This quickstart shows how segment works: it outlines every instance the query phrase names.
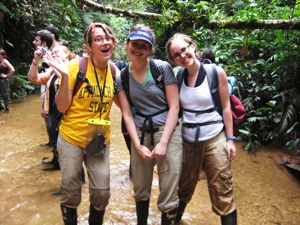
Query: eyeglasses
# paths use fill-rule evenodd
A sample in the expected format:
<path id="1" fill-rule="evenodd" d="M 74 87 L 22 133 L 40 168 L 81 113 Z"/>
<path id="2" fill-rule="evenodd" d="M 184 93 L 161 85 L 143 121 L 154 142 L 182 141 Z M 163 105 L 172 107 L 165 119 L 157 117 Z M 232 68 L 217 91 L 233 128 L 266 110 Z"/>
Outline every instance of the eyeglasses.
<path id="1" fill-rule="evenodd" d="M 178 52 L 174 54 L 173 53 L 173 58 L 174 60 L 178 60 L 181 56 L 182 54 L 186 55 L 187 51 L 189 48 L 191 44 L 188 45 L 188 46 L 181 48 L 180 52 Z"/>
<path id="2" fill-rule="evenodd" d="M 113 41 L 112 40 L 112 38 L 108 37 L 102 38 L 104 37 L 96 37 L 93 41 L 99 44 L 101 44 L 105 41 L 104 40 L 107 42 Z"/>

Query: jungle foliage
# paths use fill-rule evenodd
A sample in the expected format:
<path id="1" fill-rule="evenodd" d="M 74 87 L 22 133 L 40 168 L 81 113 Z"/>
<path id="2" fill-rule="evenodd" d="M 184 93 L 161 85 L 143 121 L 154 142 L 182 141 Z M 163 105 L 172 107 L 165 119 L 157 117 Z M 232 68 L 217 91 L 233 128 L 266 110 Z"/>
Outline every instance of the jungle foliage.
<path id="1" fill-rule="evenodd" d="M 4 0 L 0 5 L 0 11 L 5 15 L 0 24 L 0 46 L 6 50 L 10 60 L 17 70 L 16 75 L 19 84 L 13 78 L 11 88 L 14 96 L 20 98 L 33 91 L 32 87 L 26 79 L 29 64 L 32 58 L 34 49 L 32 43 L 36 31 L 52 23 L 59 28 L 61 33 L 61 38 L 69 41 L 71 50 L 82 49 L 82 34 L 86 26 L 93 21 L 101 21 L 110 25 L 119 39 L 119 45 L 116 50 L 125 61 L 126 57 L 124 46 L 129 29 L 133 24 L 142 23 L 150 25 L 155 31 L 157 38 L 155 58 L 166 59 L 164 46 L 169 37 L 176 32 L 183 32 L 192 36 L 197 43 L 199 51 L 208 48 L 212 49 L 216 56 L 218 64 L 226 70 L 228 76 L 232 75 L 237 77 L 242 99 L 247 111 L 247 120 L 240 129 L 240 134 L 246 142 L 245 149 L 249 151 L 253 151 L 263 144 L 274 143 L 285 146 L 288 150 L 299 151 L 300 141 L 299 135 L 300 117 L 299 113 L 300 105 L 300 64 L 299 48 L 300 40 L 300 30 L 288 28 L 268 29 L 256 28 L 249 24 L 249 29 L 224 29 L 221 22 L 218 28 L 211 28 L 204 25 L 210 21 L 229 21 L 288 20 L 300 19 L 300 0 L 223 0 L 207 1 L 185 0 L 133 0 L 127 1 L 119 0 L 111 1 L 105 0 L 92 2 L 108 7 L 125 10 L 129 12 L 135 11 L 159 14 L 159 20 L 146 20 L 136 16 L 129 17 L 122 14 L 111 14 L 97 10 L 90 4 L 91 0 Z"/>

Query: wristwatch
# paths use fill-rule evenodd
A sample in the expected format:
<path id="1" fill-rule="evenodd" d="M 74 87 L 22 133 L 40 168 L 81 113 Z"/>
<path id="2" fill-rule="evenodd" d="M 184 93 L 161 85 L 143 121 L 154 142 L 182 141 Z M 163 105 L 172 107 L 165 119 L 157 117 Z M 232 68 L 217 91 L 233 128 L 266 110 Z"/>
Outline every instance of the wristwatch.
<path id="1" fill-rule="evenodd" d="M 229 141 L 229 140 L 234 141 L 236 140 L 236 137 L 232 136 L 234 137 L 227 137 L 226 140 Z"/>

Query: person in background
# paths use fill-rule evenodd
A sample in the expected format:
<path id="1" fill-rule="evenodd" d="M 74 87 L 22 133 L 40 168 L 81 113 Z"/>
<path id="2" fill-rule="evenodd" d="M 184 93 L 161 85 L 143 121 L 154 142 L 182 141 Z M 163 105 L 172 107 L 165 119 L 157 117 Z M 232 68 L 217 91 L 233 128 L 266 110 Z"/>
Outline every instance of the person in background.
<path id="1" fill-rule="evenodd" d="M 218 89 L 222 106 L 222 116 L 215 109 L 206 75 L 206 69 L 210 69 L 212 64 L 205 65 L 198 60 L 196 54 L 196 45 L 189 35 L 178 33 L 172 36 L 168 41 L 166 45 L 166 52 L 170 61 L 184 68 L 183 81 L 177 83 L 181 84 L 179 96 L 182 112 L 182 123 L 183 147 L 185 151 L 185 159 L 183 163 L 178 192 L 180 201 L 176 220 L 177 224 L 181 219 L 186 206 L 190 202 L 199 178 L 199 175 L 203 164 L 206 170 L 208 188 L 213 212 L 220 216 L 222 225 L 237 225 L 237 217 L 236 202 L 233 193 L 233 172 L 231 168 L 231 161 L 236 157 L 236 150 L 234 142 L 232 122 L 232 117 L 229 98 L 227 77 L 223 68 L 217 66 L 218 80 Z"/>
<path id="2" fill-rule="evenodd" d="M 60 39 L 58 42 L 60 43 L 58 44 L 65 46 L 69 48 L 69 42 L 68 41 L 64 39 Z M 74 51 L 74 53 L 75 53 L 75 52 Z"/>
<path id="3" fill-rule="evenodd" d="M 209 63 L 216 63 L 214 54 L 210 49 L 206 49 L 204 50 L 199 53 L 200 57 L 200 60 L 204 60 L 205 63 L 205 60 L 209 60 Z"/>
<path id="4" fill-rule="evenodd" d="M 70 51 L 66 46 L 57 45 L 52 48 L 51 52 L 49 51 L 48 54 L 44 53 L 39 49 L 36 50 L 34 54 L 34 58 L 28 72 L 28 80 L 35 84 L 42 85 L 46 85 L 46 90 L 44 99 L 43 110 L 47 116 L 50 116 L 52 124 L 51 127 L 53 127 L 55 134 L 55 141 L 53 145 L 53 157 L 51 161 L 44 164 L 53 164 L 53 167 L 48 168 L 44 168 L 43 171 L 55 171 L 60 169 L 58 158 L 57 145 L 58 129 L 57 131 L 59 121 L 62 115 L 58 111 L 56 107 L 55 100 L 55 94 L 58 90 L 60 74 L 51 67 L 44 72 L 38 74 L 38 63 L 43 56 L 43 62 L 49 65 L 47 61 L 50 56 L 51 58 L 51 53 L 52 52 L 54 59 L 59 61 L 63 63 L 67 63 L 74 58 L 75 54 Z"/>
<path id="5" fill-rule="evenodd" d="M 1 102 L 0 105 L 0 111 L 3 110 L 4 110 L 5 113 L 9 113 L 10 103 L 11 105 L 10 95 L 9 84 L 9 80 L 8 78 L 14 74 L 15 70 L 12 64 L 7 60 L 7 56 L 6 52 L 2 49 L 0 49 L 0 94 L 2 97 L 4 101 L 4 108 Z"/>
<path id="6" fill-rule="evenodd" d="M 164 225 L 174 224 L 175 219 L 179 202 L 177 191 L 181 168 L 182 160 L 182 142 L 180 130 L 178 123 L 179 102 L 178 95 L 178 86 L 172 68 L 168 62 L 158 60 L 153 63 L 160 63 L 163 70 L 163 76 L 165 92 L 162 91 L 156 84 L 152 76 L 149 57 L 154 51 L 154 41 L 155 35 L 151 28 L 143 24 L 138 24 L 132 27 L 128 36 L 126 47 L 128 56 L 130 63 L 128 66 L 129 74 L 129 95 L 127 96 L 122 85 L 122 79 L 120 74 L 116 77 L 117 95 L 120 106 L 128 132 L 131 138 L 131 156 L 133 191 L 133 196 L 136 202 L 137 225 L 146 225 L 147 223 L 153 176 L 154 166 L 157 165 L 160 192 L 157 202 L 157 206 L 162 213 L 161 218 L 161 224 Z M 136 112 L 133 113 L 130 102 L 132 102 Z"/>
<path id="7" fill-rule="evenodd" d="M 41 115 L 45 120 L 47 128 L 47 132 L 49 137 L 49 141 L 50 142 L 41 144 L 40 146 L 56 146 L 57 139 L 55 133 L 56 132 L 54 127 L 52 127 L 52 123 L 53 124 L 51 115 L 44 111 L 44 107 L 42 105 Z M 48 31 L 47 35 L 51 34 L 52 40 L 52 44 L 49 46 L 43 46 L 46 47 L 51 51 L 51 49 L 55 46 L 59 46 L 60 44 L 58 40 L 59 40 L 59 32 L 58 28 L 52 25 L 49 25 L 43 29 L 42 33 L 39 33 L 43 36 L 45 35 L 46 31 Z M 44 98 L 46 90 L 46 86 L 45 85 L 41 85 L 41 98 L 44 105 Z M 42 73 L 47 71 L 49 67 L 50 66 L 43 62 L 42 65 L 42 69 L 39 71 Z M 38 41 L 35 43 L 39 43 Z"/>
<path id="8" fill-rule="evenodd" d="M 54 146 L 56 142 L 54 129 L 52 127 L 52 121 L 47 116 L 43 110 L 44 98 L 46 90 L 46 85 L 41 85 L 40 90 L 41 94 L 42 104 L 41 117 L 44 118 L 47 130 L 47 132 L 49 140 L 47 143 L 40 144 L 40 146 L 44 147 L 45 146 Z M 53 43 L 53 38 L 51 33 L 47 30 L 41 30 L 36 33 L 36 35 L 33 43 L 36 51 L 38 49 L 43 49 L 43 51 L 46 51 L 51 48 L 51 47 Z M 40 68 L 41 68 L 39 72 L 45 72 L 48 68 L 48 64 L 47 66 L 44 62 L 40 64 L 41 60 L 39 63 Z"/>
<path id="9" fill-rule="evenodd" d="M 118 54 L 114 54 L 115 56 L 113 61 L 115 64 L 119 69 L 120 70 L 122 70 L 126 65 L 122 60 L 121 62 L 120 55 Z"/>
<path id="10" fill-rule="evenodd" d="M 116 46 L 117 40 L 110 28 L 106 24 L 100 23 L 91 23 L 84 32 L 84 43 L 90 57 L 85 58 L 87 61 L 86 80 L 73 97 L 73 92 L 79 70 L 79 59 L 73 59 L 67 66 L 54 62 L 49 64 L 61 73 L 61 84 L 55 98 L 58 110 L 64 113 L 59 129 L 58 144 L 59 160 L 62 174 L 61 185 L 61 189 L 62 195 L 60 203 L 64 224 L 73 225 L 77 224 L 77 208 L 81 201 L 81 190 L 82 184 L 81 180 L 82 166 L 83 161 L 88 172 L 90 201 L 89 224 L 103 224 L 104 214 L 110 198 L 110 134 L 109 117 L 113 101 L 118 105 L 117 101 L 114 97 L 114 80 L 111 69 L 119 72 L 117 67 L 111 68 L 109 61 Z"/>
<path id="11" fill-rule="evenodd" d="M 32 43 L 34 44 L 35 50 L 42 49 L 40 50 L 46 51 L 51 48 L 51 47 L 53 43 L 53 38 L 51 33 L 47 30 L 38 30 L 36 34 L 34 39 Z M 40 144 L 40 146 L 54 146 L 56 142 L 55 134 L 55 130 L 52 127 L 52 121 L 48 119 L 48 118 L 44 111 L 43 112 L 44 97 L 46 90 L 46 85 L 41 85 L 40 89 L 41 93 L 42 104 L 41 117 L 44 118 L 47 130 L 47 132 L 49 140 L 47 143 Z M 43 64 L 41 60 L 39 63 L 40 70 L 38 71 L 41 73 L 46 72 L 46 70 L 50 67 L 44 63 Z"/>
<path id="12" fill-rule="evenodd" d="M 80 54 L 81 56 L 80 49 L 77 49 L 73 52 L 75 53 L 75 58 L 81 58 L 81 57 Z"/>
<path id="13" fill-rule="evenodd" d="M 54 46 L 67 44 L 68 46 L 68 41 L 67 43 L 63 41 L 60 44 L 59 35 L 59 29 L 55 26 L 51 24 L 50 25 L 42 29 L 45 30 L 49 31 L 52 35 L 53 39 L 53 43 L 50 50 L 54 47 Z M 66 47 L 68 47 L 67 45 Z"/>

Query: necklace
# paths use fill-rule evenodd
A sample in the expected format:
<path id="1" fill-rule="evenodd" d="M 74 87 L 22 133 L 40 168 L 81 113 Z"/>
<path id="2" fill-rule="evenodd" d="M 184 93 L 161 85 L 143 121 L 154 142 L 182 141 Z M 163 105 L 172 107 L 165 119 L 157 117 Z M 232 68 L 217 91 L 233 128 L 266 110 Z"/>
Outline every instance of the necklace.
<path id="1" fill-rule="evenodd" d="M 99 82 L 97 72 L 93 61 L 92 59 L 92 63 L 94 68 L 94 72 L 96 79 L 98 87 L 98 88 L 100 95 L 100 121 L 101 119 L 102 114 L 103 100 L 104 94 L 106 82 L 107 73 L 108 69 L 108 65 L 107 64 L 104 78 L 104 82 L 103 85 L 102 90 L 101 90 Z"/>

